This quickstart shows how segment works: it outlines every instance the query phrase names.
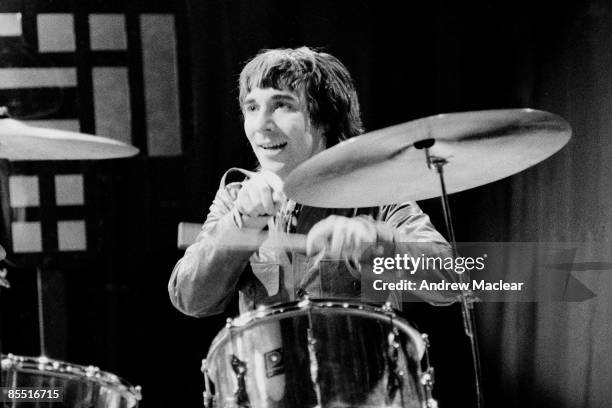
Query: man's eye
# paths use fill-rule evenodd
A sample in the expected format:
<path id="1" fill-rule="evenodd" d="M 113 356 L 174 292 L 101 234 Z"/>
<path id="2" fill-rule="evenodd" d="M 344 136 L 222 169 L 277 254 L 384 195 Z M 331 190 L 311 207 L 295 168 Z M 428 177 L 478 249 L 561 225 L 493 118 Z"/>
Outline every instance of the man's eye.
<path id="1" fill-rule="evenodd" d="M 289 103 L 280 101 L 275 104 L 275 108 L 278 109 L 289 109 L 287 110 L 293 109 L 293 106 L 290 104 Z"/>
<path id="2" fill-rule="evenodd" d="M 248 105 L 245 105 L 244 110 L 248 112 L 253 112 L 257 110 L 257 106 L 252 104 Z"/>

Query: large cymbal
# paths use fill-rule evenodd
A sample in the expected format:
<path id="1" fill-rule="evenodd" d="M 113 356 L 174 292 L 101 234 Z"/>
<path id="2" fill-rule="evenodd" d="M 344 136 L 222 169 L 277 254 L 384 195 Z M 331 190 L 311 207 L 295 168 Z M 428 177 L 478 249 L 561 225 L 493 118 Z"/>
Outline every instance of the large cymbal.
<path id="1" fill-rule="evenodd" d="M 108 138 L 67 131 L 35 127 L 13 119 L 3 118 L 0 122 L 0 157 L 14 161 L 23 160 L 86 160 L 120 158 L 132 156 L 138 154 L 138 149 L 130 145 Z"/>
<path id="2" fill-rule="evenodd" d="M 419 149 L 414 146 L 426 145 L 425 141 L 434 142 L 428 151 L 432 156 L 445 159 L 444 174 L 446 187 L 449 194 L 480 186 L 517 173 L 547 158 L 563 147 L 571 137 L 571 129 L 568 123 L 559 116 L 546 112 L 528 109 L 507 109 L 444 114 L 424 118 L 375 131 L 356 137 L 325 150 L 303 163 L 288 175 L 284 186 L 287 196 L 302 204 L 329 208 L 366 207 L 432 198 L 441 195 L 439 176 L 435 170 L 428 168 L 424 149 Z"/>

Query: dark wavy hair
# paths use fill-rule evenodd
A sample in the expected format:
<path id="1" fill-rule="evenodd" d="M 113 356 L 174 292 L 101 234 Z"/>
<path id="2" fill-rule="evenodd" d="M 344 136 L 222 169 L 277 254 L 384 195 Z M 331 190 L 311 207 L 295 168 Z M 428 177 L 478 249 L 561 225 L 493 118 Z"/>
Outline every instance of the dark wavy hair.
<path id="1" fill-rule="evenodd" d="M 245 65 L 239 77 L 239 102 L 241 109 L 247 94 L 254 88 L 272 88 L 294 92 L 303 91 L 306 101 L 308 114 L 314 125 L 322 129 L 326 138 L 326 146 L 330 147 L 341 141 L 363 133 L 359 104 L 353 81 L 346 67 L 334 56 L 305 47 L 293 49 L 279 49 L 263 50 Z"/>

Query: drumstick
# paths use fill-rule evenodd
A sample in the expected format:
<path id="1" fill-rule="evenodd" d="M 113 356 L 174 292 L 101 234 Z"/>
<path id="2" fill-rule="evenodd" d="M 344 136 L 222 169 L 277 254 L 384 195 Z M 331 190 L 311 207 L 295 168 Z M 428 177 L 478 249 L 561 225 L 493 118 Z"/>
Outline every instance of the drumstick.
<path id="1" fill-rule="evenodd" d="M 259 247 L 265 242 L 265 246 L 271 248 L 291 250 L 299 252 L 306 252 L 306 235 L 302 234 L 287 234 L 289 233 L 263 231 L 248 229 L 241 229 L 224 236 L 221 245 L 237 249 L 251 249 Z M 185 249 L 190 245 L 195 242 L 197 236 L 201 230 L 201 224 L 181 222 L 178 227 L 178 240 L 177 247 L 180 249 Z"/>
<path id="2" fill-rule="evenodd" d="M 237 249 L 252 249 L 264 245 L 268 248 L 292 250 L 306 253 L 306 235 L 302 234 L 292 234 L 279 232 L 261 231 L 248 229 L 237 230 L 225 235 L 219 244 Z"/>

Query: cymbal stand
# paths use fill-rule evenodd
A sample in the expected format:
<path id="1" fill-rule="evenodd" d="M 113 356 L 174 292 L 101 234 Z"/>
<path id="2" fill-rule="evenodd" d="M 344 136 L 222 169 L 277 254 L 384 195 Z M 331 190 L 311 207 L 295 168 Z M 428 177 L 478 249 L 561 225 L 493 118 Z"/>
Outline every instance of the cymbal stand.
<path id="1" fill-rule="evenodd" d="M 472 291 L 461 289 L 460 300 L 465 334 L 469 338 L 471 347 L 475 386 L 477 408 L 483 408 L 484 402 L 481 386 L 482 386 L 482 377 L 478 344 L 476 334 L 476 321 L 473 313 L 474 303 L 473 295 Z M 428 168 L 437 170 L 439 177 L 442 195 L 441 200 L 445 224 L 451 246 L 453 260 L 458 256 L 457 248 L 448 196 L 444 179 L 444 166 L 449 162 L 445 159 L 430 154 L 429 148 L 435 143 L 435 139 L 428 139 L 419 144 L 415 143 L 415 148 L 425 150 L 426 159 Z M 463 273 L 458 274 L 460 283 L 465 283 L 465 275 Z"/>
<path id="2" fill-rule="evenodd" d="M 10 288 L 10 284 L 7 278 L 6 279 L 7 271 L 4 267 L 0 271 L 0 295 L 3 288 L 8 289 Z M 1 329 L 2 321 L 1 317 L 2 313 L 2 308 L 0 304 L 0 386 L 4 386 L 3 379 L 3 374 L 1 366 L 2 356 L 2 331 Z"/>
<path id="3" fill-rule="evenodd" d="M 47 357 L 46 351 L 45 332 L 44 322 L 43 299 L 42 269 L 39 267 L 36 268 L 37 278 L 37 299 L 38 313 L 39 335 L 39 342 L 41 357 Z"/>

